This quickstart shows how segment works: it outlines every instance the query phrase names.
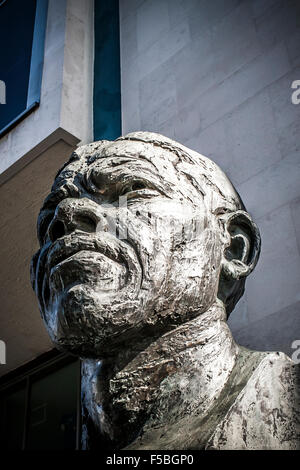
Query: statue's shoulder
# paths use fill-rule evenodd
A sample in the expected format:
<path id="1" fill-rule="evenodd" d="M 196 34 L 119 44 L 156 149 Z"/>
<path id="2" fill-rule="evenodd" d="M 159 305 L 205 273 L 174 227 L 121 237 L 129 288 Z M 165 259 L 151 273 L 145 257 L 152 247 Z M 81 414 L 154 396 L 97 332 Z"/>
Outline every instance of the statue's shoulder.
<path id="1" fill-rule="evenodd" d="M 261 353 L 259 360 L 257 362 L 257 353 L 253 352 L 254 357 L 256 356 L 256 364 L 243 387 L 223 419 L 218 425 L 207 443 L 206 448 L 211 449 L 300 449 L 300 411 L 299 398 L 300 366 L 296 364 L 284 353 L 276 352 Z M 253 356 L 249 350 L 249 359 Z"/>

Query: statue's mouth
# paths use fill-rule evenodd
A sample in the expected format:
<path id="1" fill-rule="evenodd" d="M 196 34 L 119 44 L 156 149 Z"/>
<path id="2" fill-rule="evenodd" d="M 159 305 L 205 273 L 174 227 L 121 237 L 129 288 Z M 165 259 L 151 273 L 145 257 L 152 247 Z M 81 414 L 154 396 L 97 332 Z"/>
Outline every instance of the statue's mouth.
<path id="1" fill-rule="evenodd" d="M 89 233 L 78 231 L 74 232 L 59 239 L 41 253 L 37 275 L 40 280 L 39 287 L 44 306 L 47 310 L 51 292 L 56 289 L 58 293 L 69 286 L 77 284 L 91 282 L 102 291 L 118 291 L 130 284 L 132 291 L 139 290 L 142 280 L 142 268 L 135 248 L 126 241 L 120 240 L 110 233 L 105 232 Z"/>
<path id="2" fill-rule="evenodd" d="M 116 238 L 102 233 L 97 236 L 93 234 L 88 234 L 76 231 L 69 235 L 65 236 L 56 241 L 49 249 L 47 254 L 46 267 L 47 271 L 50 273 L 52 268 L 58 265 L 62 262 L 70 258 L 75 254 L 82 252 L 91 252 L 100 253 L 113 261 L 127 265 L 130 260 L 128 260 L 128 249 L 124 254 L 124 249 Z"/>
<path id="3" fill-rule="evenodd" d="M 70 287 L 78 284 L 93 285 L 96 290 L 103 293 L 115 292 L 122 289 L 127 284 L 128 272 L 128 267 L 125 263 L 114 260 L 107 256 L 97 251 L 87 250 L 80 250 L 63 259 L 57 264 L 51 268 L 49 276 L 49 285 L 56 290 L 61 292 Z"/>

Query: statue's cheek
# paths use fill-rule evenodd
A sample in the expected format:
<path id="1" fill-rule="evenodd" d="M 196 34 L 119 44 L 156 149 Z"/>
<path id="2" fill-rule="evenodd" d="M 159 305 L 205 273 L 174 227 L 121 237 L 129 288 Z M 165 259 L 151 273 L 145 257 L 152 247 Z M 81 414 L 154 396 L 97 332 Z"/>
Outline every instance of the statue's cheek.
<path id="1" fill-rule="evenodd" d="M 219 279 L 221 260 L 221 253 L 222 253 L 220 240 L 217 232 L 211 229 L 206 229 L 196 238 L 184 244 L 178 244 L 177 249 L 173 254 L 169 283 L 172 282 L 173 287 L 181 298 L 199 299 L 199 291 L 201 294 L 201 298 L 204 304 L 210 303 L 211 299 L 215 298 Z"/>

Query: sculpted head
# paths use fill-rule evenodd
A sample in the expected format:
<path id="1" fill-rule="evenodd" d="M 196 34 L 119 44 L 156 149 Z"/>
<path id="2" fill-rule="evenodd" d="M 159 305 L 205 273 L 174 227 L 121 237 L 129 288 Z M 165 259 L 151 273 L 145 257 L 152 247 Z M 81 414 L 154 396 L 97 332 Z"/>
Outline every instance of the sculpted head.
<path id="1" fill-rule="evenodd" d="M 245 280 L 255 266 L 260 251 L 260 237 L 256 226 L 246 211 L 240 198 L 228 179 L 216 164 L 207 158 L 161 135 L 137 131 L 113 142 L 101 141 L 79 147 L 56 177 L 51 193 L 45 200 L 38 219 L 38 233 L 41 248 L 33 258 L 31 270 L 33 286 L 37 295 L 41 312 L 49 333 L 56 346 L 83 357 L 103 358 L 112 355 L 126 344 L 146 341 L 204 313 L 217 301 L 223 302 L 228 316 L 243 293 Z"/>

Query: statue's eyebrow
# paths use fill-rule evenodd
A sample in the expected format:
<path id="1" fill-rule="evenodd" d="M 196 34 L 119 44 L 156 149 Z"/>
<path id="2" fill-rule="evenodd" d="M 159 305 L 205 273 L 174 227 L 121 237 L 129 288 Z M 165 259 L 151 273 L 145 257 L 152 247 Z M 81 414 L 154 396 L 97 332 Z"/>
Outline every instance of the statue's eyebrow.
<path id="1" fill-rule="evenodd" d="M 105 175 L 118 175 L 120 171 L 125 171 L 133 177 L 139 177 L 138 171 L 139 172 L 147 174 L 158 180 L 162 181 L 165 179 L 159 174 L 159 170 L 154 163 L 145 158 L 138 158 L 127 156 L 113 156 L 107 157 L 99 164 L 95 168 L 91 167 L 89 171 L 85 175 L 83 179 L 85 183 L 89 181 L 91 176 L 93 179 L 93 174 L 97 173 Z M 152 166 L 156 171 L 151 170 Z"/>
<path id="2" fill-rule="evenodd" d="M 158 170 L 158 169 L 154 163 L 150 160 L 145 157 L 145 156 L 140 154 L 138 157 L 127 157 L 128 161 L 141 161 L 151 165 L 157 172 Z"/>
<path id="3" fill-rule="evenodd" d="M 144 161 L 147 165 L 151 165 L 154 168 L 157 173 L 159 170 L 153 162 L 142 155 L 140 155 L 137 157 L 125 155 L 118 155 L 116 156 L 111 156 L 104 158 L 103 162 L 104 166 L 103 170 L 107 170 L 110 167 L 106 164 L 108 164 L 108 162 L 111 167 L 119 167 L 125 165 L 129 163 L 139 162 L 144 163 Z M 98 168 L 101 170 L 101 164 Z"/>
<path id="4" fill-rule="evenodd" d="M 114 156 L 106 158 L 102 165 L 97 165 L 94 169 L 90 168 L 88 172 L 84 177 L 83 185 L 88 192 L 96 192 L 100 191 L 103 195 L 106 192 L 110 191 L 110 188 L 120 190 L 121 186 L 128 184 L 129 182 L 142 181 L 151 188 L 156 190 L 162 195 L 169 198 L 172 197 L 173 189 L 159 173 L 158 169 L 152 164 L 156 170 L 151 172 L 151 162 L 145 159 L 123 156 Z M 109 179 L 106 187 L 105 179 L 100 183 L 101 189 L 97 183 L 97 172 L 101 179 L 101 174 L 104 178 L 108 177 Z M 132 163 L 138 163 L 138 165 L 129 165 Z M 144 159 L 148 163 L 144 164 Z"/>
<path id="5" fill-rule="evenodd" d="M 138 179 L 136 180 L 142 179 L 150 184 L 154 185 L 159 186 L 163 194 L 167 195 L 165 191 L 162 191 L 162 186 L 166 186 L 166 181 L 159 172 L 155 166 L 156 171 L 154 172 L 147 166 L 143 164 L 137 167 L 132 168 L 130 169 L 124 161 L 124 173 L 127 173 L 128 168 L 128 176 L 132 179 Z M 118 176 L 117 168 L 112 168 L 110 173 L 114 178 L 114 169 Z M 121 165 L 118 165 L 119 169 Z M 137 160 L 139 159 L 134 159 Z"/>

